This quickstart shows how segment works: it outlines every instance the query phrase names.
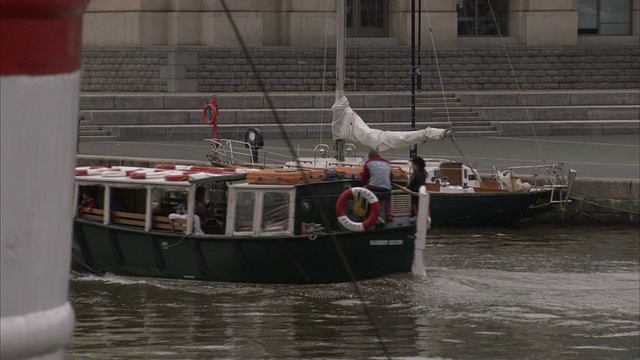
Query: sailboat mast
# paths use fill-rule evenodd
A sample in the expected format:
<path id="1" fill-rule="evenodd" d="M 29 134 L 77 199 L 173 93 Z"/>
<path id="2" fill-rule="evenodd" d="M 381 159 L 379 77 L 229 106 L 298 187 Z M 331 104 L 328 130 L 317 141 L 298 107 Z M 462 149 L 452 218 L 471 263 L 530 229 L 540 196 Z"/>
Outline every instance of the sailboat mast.
<path id="1" fill-rule="evenodd" d="M 344 92 L 345 66 L 346 61 L 345 50 L 346 26 L 345 27 L 346 19 L 346 9 L 345 2 L 348 0 L 337 0 L 336 21 L 336 78 L 336 93 L 335 100 L 337 101 Z M 345 139 L 334 139 L 335 160 L 344 161 L 345 157 L 344 151 L 345 147 Z"/>
<path id="2" fill-rule="evenodd" d="M 416 62 L 415 39 L 415 0 L 411 0 L 411 130 L 415 130 L 416 111 L 415 106 L 415 98 L 416 76 Z M 410 159 L 417 156 L 417 144 L 411 145 L 409 155 Z"/>
<path id="3" fill-rule="evenodd" d="M 345 4 L 346 0 L 337 0 L 337 16 L 336 20 L 337 26 L 336 57 L 336 100 L 344 91 L 345 67 L 345 46 L 346 28 L 345 24 L 346 20 L 346 8 Z"/>

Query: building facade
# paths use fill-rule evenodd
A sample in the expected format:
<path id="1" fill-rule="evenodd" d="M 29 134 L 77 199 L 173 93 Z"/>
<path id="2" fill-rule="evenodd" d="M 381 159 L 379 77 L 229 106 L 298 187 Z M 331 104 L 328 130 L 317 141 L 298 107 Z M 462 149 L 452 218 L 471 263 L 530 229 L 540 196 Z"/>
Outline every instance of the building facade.
<path id="1" fill-rule="evenodd" d="M 347 36 L 354 43 L 365 45 L 410 45 L 412 4 L 419 16 L 421 46 L 451 47 L 498 44 L 539 46 L 625 44 L 638 44 L 640 0 L 346 0 L 347 4 Z M 219 0 L 132 0 L 126 1 L 92 0 L 84 16 L 83 43 L 84 47 L 194 46 L 221 47 L 239 46 L 239 41 L 230 24 L 229 18 L 233 18 L 244 42 L 251 47 L 287 46 L 318 47 L 335 44 L 336 2 L 328 0 L 227 0 L 226 4 Z"/>
<path id="2" fill-rule="evenodd" d="M 509 89 L 603 89 L 638 88 L 640 76 L 639 50 L 640 0 L 345 0 L 347 5 L 347 90 L 366 91 L 405 91 L 410 89 L 412 17 L 414 12 L 418 61 L 422 74 L 423 90 L 443 90 L 452 91 Z M 83 18 L 83 91 L 172 92 L 322 91 L 330 91 L 335 83 L 336 0 L 92 0 Z M 258 75 L 265 87 L 260 88 Z"/>

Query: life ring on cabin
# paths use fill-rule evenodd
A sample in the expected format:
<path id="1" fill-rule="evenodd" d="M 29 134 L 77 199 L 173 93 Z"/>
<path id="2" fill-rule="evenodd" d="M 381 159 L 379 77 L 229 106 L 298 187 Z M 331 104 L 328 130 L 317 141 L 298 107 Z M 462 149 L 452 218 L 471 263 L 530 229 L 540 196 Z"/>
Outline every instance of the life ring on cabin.
<path id="1" fill-rule="evenodd" d="M 161 178 L 167 175 L 171 174 L 171 172 L 166 170 L 158 169 L 141 169 L 143 170 L 138 170 L 130 173 L 129 177 L 132 179 L 154 179 Z"/>
<path id="2" fill-rule="evenodd" d="M 135 167 L 120 167 L 116 168 L 113 168 L 106 170 L 101 173 L 101 176 L 106 177 L 128 177 L 131 173 L 136 171 L 141 170 L 141 168 Z"/>
<path id="3" fill-rule="evenodd" d="M 208 125 L 212 125 L 216 124 L 218 115 L 218 111 L 216 105 L 215 107 L 213 103 L 209 103 L 204 107 L 203 114 L 203 118 L 206 124 Z"/>
<path id="4" fill-rule="evenodd" d="M 191 171 L 185 171 L 185 172 L 169 174 L 165 175 L 164 178 L 167 181 L 189 181 L 190 179 L 190 175 L 192 175 L 197 173 L 199 172 Z"/>
<path id="5" fill-rule="evenodd" d="M 218 174 L 237 173 L 238 168 L 226 167 L 216 167 L 189 165 L 160 164 L 156 164 L 154 167 L 157 169 L 170 170 L 184 171 L 199 172 L 204 172 L 214 174 Z"/>
<path id="6" fill-rule="evenodd" d="M 101 174 L 104 171 L 109 170 L 109 168 L 101 166 L 86 166 L 84 167 L 76 167 L 75 170 L 75 175 L 78 176 L 88 176 Z"/>
<path id="7" fill-rule="evenodd" d="M 380 214 L 380 204 L 378 199 L 374 193 L 368 189 L 361 187 L 354 187 L 344 191 L 340 196 L 337 201 L 335 210 L 338 222 L 346 229 L 356 232 L 363 232 L 375 225 Z M 370 211 L 368 216 L 363 222 L 356 222 L 351 220 L 346 214 L 348 201 L 354 198 L 356 195 L 361 196 L 368 202 Z"/>

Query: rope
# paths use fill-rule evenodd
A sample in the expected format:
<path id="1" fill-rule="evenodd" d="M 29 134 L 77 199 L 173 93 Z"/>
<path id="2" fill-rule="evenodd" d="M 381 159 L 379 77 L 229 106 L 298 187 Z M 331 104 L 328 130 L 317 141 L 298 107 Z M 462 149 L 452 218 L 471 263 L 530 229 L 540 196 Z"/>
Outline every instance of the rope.
<path id="1" fill-rule="evenodd" d="M 487 1 L 495 25 L 500 39 L 500 42 L 505 53 L 510 69 L 512 75 L 515 83 L 518 94 L 521 95 L 521 88 L 519 83 L 515 74 L 515 70 L 512 63 L 502 36 L 499 25 L 492 6 L 491 1 Z M 525 113 L 528 121 L 532 130 L 543 164 L 546 160 L 543 151 L 537 136 L 529 110 L 524 97 L 520 96 L 522 102 L 525 109 Z"/>
<path id="2" fill-rule="evenodd" d="M 285 129 L 271 98 L 259 73 L 250 55 L 246 44 L 239 31 L 234 18 L 231 15 L 227 5 L 226 0 L 221 0 L 222 6 L 226 16 L 251 68 L 255 74 L 259 89 L 264 95 L 269 108 L 270 108 L 278 128 L 282 135 L 286 145 L 290 152 L 293 158 L 297 158 L 290 138 Z M 384 341 L 379 327 L 375 319 L 365 301 L 361 290 L 357 282 L 358 280 L 353 271 L 335 235 L 330 234 L 330 239 L 344 268 L 348 275 L 356 296 L 360 301 L 363 312 L 372 328 L 379 344 L 382 348 L 384 354 L 387 359 L 391 358 L 387 347 Z M 324 223 L 329 223 L 326 212 L 321 212 L 321 216 Z"/>
<path id="3" fill-rule="evenodd" d="M 444 90 L 444 86 L 436 48 L 430 20 L 429 12 L 427 7 L 426 0 L 423 0 L 427 20 L 427 24 L 431 42 L 433 48 L 434 58 L 438 75 L 441 90 L 447 118 L 447 121 L 449 125 L 449 129 L 452 130 L 453 126 L 451 121 L 446 95 Z M 486 187 L 475 167 L 471 166 L 468 160 L 464 154 L 462 150 L 456 141 L 452 132 L 451 135 L 451 140 L 457 150 L 461 156 L 464 162 L 472 171 L 480 183 L 482 187 Z"/>

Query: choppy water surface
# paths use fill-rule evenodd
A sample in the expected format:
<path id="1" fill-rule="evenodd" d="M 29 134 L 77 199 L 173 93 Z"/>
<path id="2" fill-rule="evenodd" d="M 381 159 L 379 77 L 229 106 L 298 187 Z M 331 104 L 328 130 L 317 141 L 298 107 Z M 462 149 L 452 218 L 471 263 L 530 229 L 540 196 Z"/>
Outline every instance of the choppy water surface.
<path id="1" fill-rule="evenodd" d="M 289 286 L 232 284 L 81 275 L 73 274 L 71 293 L 77 321 L 75 334 L 66 351 L 66 359 L 151 359 L 362 358 L 431 359 L 640 359 L 640 276 L 639 251 L 640 233 L 639 229 L 529 227 L 519 229 L 431 230 L 425 258 L 428 266 L 426 277 L 402 274 L 360 283 L 313 286 Z"/>

